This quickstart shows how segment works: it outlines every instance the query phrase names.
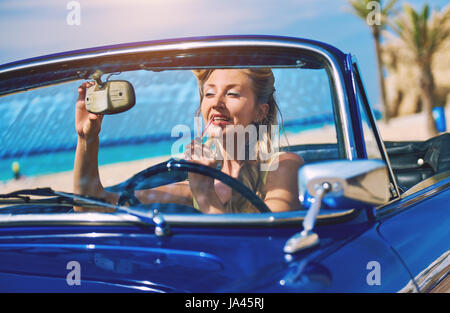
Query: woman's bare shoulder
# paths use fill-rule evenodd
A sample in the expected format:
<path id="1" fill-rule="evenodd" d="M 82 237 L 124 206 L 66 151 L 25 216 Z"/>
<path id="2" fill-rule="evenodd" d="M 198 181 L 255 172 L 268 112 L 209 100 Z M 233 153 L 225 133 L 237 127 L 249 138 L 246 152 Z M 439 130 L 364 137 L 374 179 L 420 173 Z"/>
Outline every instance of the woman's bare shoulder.
<path id="1" fill-rule="evenodd" d="M 279 160 L 280 162 L 285 161 L 291 161 L 301 165 L 305 162 L 304 161 L 302 157 L 294 153 L 290 152 L 283 152 L 279 154 Z"/>
<path id="2" fill-rule="evenodd" d="M 298 198 L 298 170 L 304 163 L 303 159 L 294 153 L 286 152 L 279 154 L 277 162 L 268 173 L 265 188 L 266 192 L 264 200 L 271 210 L 275 212 L 287 211 L 300 209 L 301 205 Z"/>
<path id="3" fill-rule="evenodd" d="M 276 157 L 271 163 L 267 170 L 267 181 L 270 185 L 270 181 L 275 181 L 290 180 L 289 177 L 295 177 L 295 181 L 297 178 L 297 172 L 300 167 L 304 164 L 304 159 L 294 153 L 288 152 L 280 152 Z"/>
<path id="4" fill-rule="evenodd" d="M 299 167 L 304 164 L 304 161 L 302 157 L 294 153 L 282 151 L 278 153 L 273 155 L 272 159 L 270 161 L 270 166 L 268 167 L 268 171 L 276 171 L 285 169 L 283 168 L 288 168 Z"/>

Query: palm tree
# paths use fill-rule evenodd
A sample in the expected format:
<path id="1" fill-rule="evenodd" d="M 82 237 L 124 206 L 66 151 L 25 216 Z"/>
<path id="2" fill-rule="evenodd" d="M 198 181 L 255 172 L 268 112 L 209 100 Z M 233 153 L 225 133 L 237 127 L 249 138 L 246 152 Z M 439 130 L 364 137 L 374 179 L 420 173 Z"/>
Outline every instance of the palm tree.
<path id="1" fill-rule="evenodd" d="M 394 6 L 398 0 L 391 0 L 384 6 L 382 6 L 381 0 L 348 0 L 355 15 L 365 20 L 367 24 L 370 28 L 375 45 L 375 49 L 377 61 L 377 66 L 379 81 L 379 85 L 381 96 L 381 102 L 384 109 L 384 120 L 388 122 L 391 116 L 386 97 L 386 90 L 383 72 L 383 66 L 381 58 L 381 31 L 386 27 L 388 18 L 394 11 Z"/>
<path id="2" fill-rule="evenodd" d="M 415 62 L 419 69 L 418 85 L 421 90 L 421 95 L 422 111 L 425 111 L 427 116 L 427 130 L 430 136 L 435 136 L 437 132 L 432 113 L 432 111 L 435 101 L 435 87 L 432 69 L 432 63 L 434 54 L 439 50 L 446 39 L 450 37 L 450 5 L 440 11 L 434 11 L 431 16 L 428 4 L 424 5 L 422 11 L 418 12 L 409 4 L 403 5 L 403 13 L 392 23 L 391 27 L 411 52 Z"/>

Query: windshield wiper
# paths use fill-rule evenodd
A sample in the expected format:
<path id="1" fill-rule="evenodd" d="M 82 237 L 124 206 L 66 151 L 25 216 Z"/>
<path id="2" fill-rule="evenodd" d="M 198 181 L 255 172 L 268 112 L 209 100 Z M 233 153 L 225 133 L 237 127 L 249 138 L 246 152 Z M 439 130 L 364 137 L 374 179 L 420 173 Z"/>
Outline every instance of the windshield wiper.
<path id="1" fill-rule="evenodd" d="M 34 189 L 24 189 L 12 192 L 5 194 L 0 194 L 0 204 L 17 204 L 21 203 L 34 204 L 67 204 L 79 206 L 94 205 L 96 206 L 101 204 L 102 207 L 110 205 L 109 204 L 100 199 L 93 198 L 89 197 L 81 197 L 77 198 L 76 195 L 65 193 L 60 194 L 59 192 L 55 191 L 50 188 L 38 188 Z M 33 196 L 46 197 L 44 198 L 32 198 L 29 196 Z"/>
<path id="2" fill-rule="evenodd" d="M 78 205 L 83 206 L 83 203 L 77 203 L 73 198 L 65 197 L 58 196 L 52 189 L 48 188 L 38 188 L 34 189 L 26 189 L 20 190 L 5 194 L 0 194 L 0 204 L 17 204 L 21 203 L 34 204 L 44 204 L 48 203 L 55 204 L 65 204 Z M 48 197 L 43 199 L 41 198 L 32 198 L 29 196 L 35 196 Z M 47 198 L 51 196 L 53 198 Z"/>
<path id="3" fill-rule="evenodd" d="M 170 231 L 168 226 L 158 210 L 146 210 L 135 207 L 129 207 L 111 204 L 102 199 L 65 192 L 56 191 L 50 188 L 38 188 L 34 189 L 24 189 L 5 194 L 0 194 L 0 205 L 5 204 L 16 204 L 20 203 L 35 204 L 68 204 L 81 207 L 92 206 L 105 207 L 115 209 L 116 212 L 125 213 L 137 217 L 142 222 L 146 224 L 150 224 L 155 226 L 155 234 L 158 236 L 163 236 L 168 235 Z M 48 198 L 40 199 L 32 198 L 29 196 L 35 196 L 46 197 Z"/>

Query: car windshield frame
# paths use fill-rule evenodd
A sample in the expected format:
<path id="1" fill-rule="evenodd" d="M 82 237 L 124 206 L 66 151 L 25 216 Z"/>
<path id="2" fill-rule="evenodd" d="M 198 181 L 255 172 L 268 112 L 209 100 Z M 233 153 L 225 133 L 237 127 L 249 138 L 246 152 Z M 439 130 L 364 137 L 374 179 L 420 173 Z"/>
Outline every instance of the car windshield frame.
<path id="1" fill-rule="evenodd" d="M 151 62 L 153 56 L 170 54 L 174 57 L 181 56 L 188 58 L 189 53 L 203 53 L 221 49 L 240 49 L 247 52 L 263 50 L 272 53 L 274 58 L 281 53 L 311 56 L 322 63 L 328 74 L 333 102 L 333 110 L 340 157 L 349 160 L 357 158 L 354 142 L 348 96 L 345 91 L 348 83 L 344 76 L 344 54 L 333 47 L 313 41 L 289 38 L 271 37 L 249 37 L 238 38 L 222 37 L 224 38 L 196 39 L 155 42 L 139 45 L 120 45 L 113 49 L 97 49 L 77 51 L 14 62 L 0 66 L 0 77 L 4 78 L 0 84 L 0 96 L 81 79 L 89 79 L 94 72 L 100 68 L 104 74 L 142 69 L 156 71 L 174 69 L 194 69 L 209 67 L 201 64 L 176 66 L 162 66 L 158 63 L 153 65 L 145 64 L 144 60 Z M 284 225 L 292 223 L 296 224 L 304 218 L 306 211 L 294 211 L 285 213 L 231 214 L 223 214 L 219 216 L 192 214 L 164 214 L 164 218 L 171 224 L 196 226 L 217 224 L 224 225 Z M 5 222 L 24 223 L 40 223 L 55 222 L 80 224 L 84 221 L 91 225 L 97 222 L 108 223 L 124 222 L 123 217 L 118 217 L 111 214 L 97 213 L 77 213 L 75 217 L 68 217 L 64 214 L 28 214 L 19 216 L 0 217 L 0 225 L 5 225 Z M 354 216 L 355 210 L 339 211 L 328 210 L 321 213 L 318 218 L 319 222 L 324 219 L 331 221 L 346 219 Z M 246 66 L 242 64 L 234 65 L 217 64 L 208 68 L 241 68 Z M 31 78 L 25 84 L 18 82 L 12 84 L 19 77 Z M 130 63 L 124 65 L 121 61 L 126 60 Z"/>

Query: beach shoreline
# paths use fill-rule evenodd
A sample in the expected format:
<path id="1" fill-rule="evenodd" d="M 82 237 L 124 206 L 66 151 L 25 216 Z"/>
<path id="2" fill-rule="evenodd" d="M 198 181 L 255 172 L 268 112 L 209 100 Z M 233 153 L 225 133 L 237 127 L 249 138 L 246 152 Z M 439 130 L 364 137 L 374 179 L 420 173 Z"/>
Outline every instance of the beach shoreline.
<path id="1" fill-rule="evenodd" d="M 422 113 L 392 119 L 388 124 L 381 120 L 377 122 L 377 126 L 384 141 L 422 141 L 427 139 L 424 122 L 426 116 Z M 49 187 L 55 190 L 69 192 L 73 192 L 73 174 L 71 170 L 63 172 L 29 177 L 4 182 L 0 182 L 0 193 L 6 193 L 22 189 L 45 187 Z M 104 186 L 111 186 L 124 181 L 139 172 L 151 166 L 170 159 L 170 155 L 169 155 L 138 160 L 104 165 L 99 167 L 100 178 Z M 325 143 L 330 141 L 331 136 L 335 136 L 333 126 L 325 126 L 320 129 L 304 131 L 298 134 L 289 134 L 289 145 L 316 143 Z M 447 130 L 450 129 L 450 109 L 446 109 L 446 114 Z M 285 141 L 282 138 L 281 142 L 282 146 Z"/>

